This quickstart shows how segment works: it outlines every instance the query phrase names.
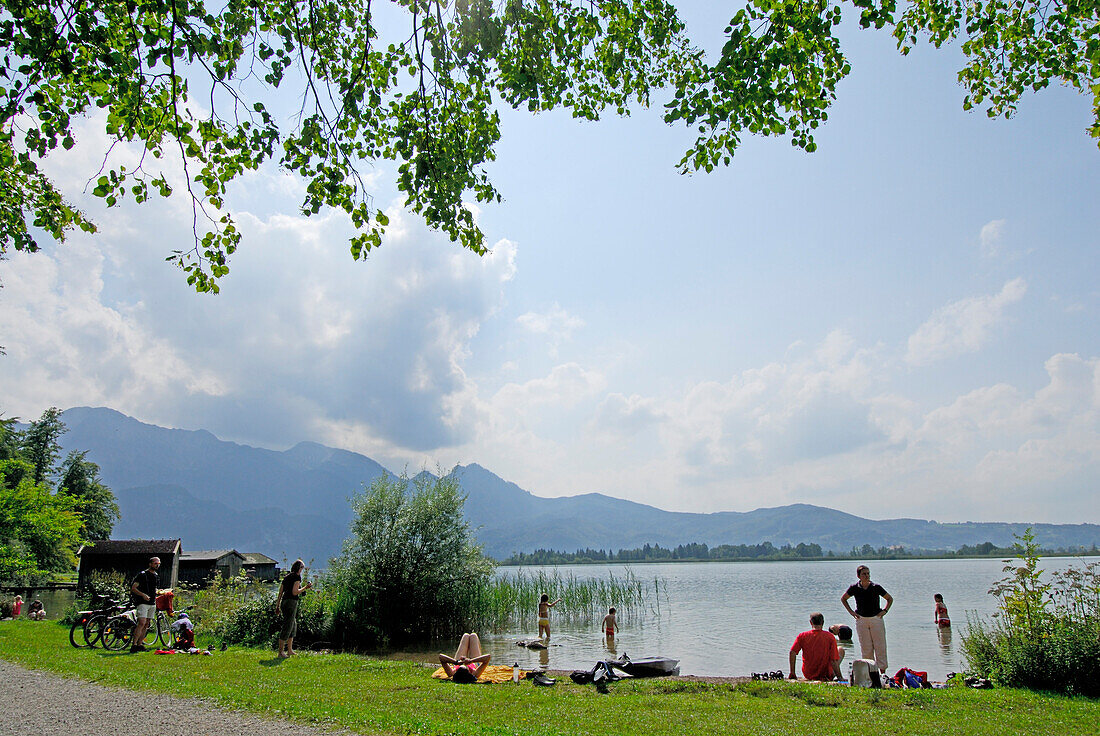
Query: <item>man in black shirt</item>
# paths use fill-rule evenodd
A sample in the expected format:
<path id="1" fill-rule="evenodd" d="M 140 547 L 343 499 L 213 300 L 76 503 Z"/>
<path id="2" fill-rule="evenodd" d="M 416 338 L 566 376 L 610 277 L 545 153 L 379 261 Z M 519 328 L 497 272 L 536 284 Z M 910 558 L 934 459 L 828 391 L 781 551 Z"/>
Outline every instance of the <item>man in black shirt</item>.
<path id="1" fill-rule="evenodd" d="M 883 618 L 893 604 L 893 597 L 881 586 L 871 581 L 869 568 L 865 565 L 859 565 L 857 569 L 858 582 L 849 587 L 841 597 L 841 601 L 845 608 L 856 620 L 856 629 L 863 659 L 874 659 L 880 672 L 885 676 L 887 665 L 887 653 L 885 627 Z M 848 601 L 851 596 L 856 598 L 856 609 L 853 611 Z M 880 597 L 887 602 L 884 609 L 880 604 Z"/>
<path id="2" fill-rule="evenodd" d="M 159 578 L 157 571 L 161 563 L 160 558 L 154 556 L 149 560 L 147 569 L 135 576 L 131 586 L 131 597 L 136 610 L 138 623 L 132 641 L 131 652 L 144 651 L 143 641 L 151 621 L 156 615 L 155 601 Z"/>

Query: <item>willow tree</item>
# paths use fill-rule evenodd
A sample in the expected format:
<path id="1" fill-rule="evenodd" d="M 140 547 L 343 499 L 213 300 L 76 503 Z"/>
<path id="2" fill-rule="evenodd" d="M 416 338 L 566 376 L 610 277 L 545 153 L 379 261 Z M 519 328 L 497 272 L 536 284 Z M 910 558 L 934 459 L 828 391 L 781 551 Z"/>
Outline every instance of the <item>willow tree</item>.
<path id="1" fill-rule="evenodd" d="M 690 124 L 700 135 L 678 164 L 684 172 L 728 164 L 745 134 L 785 137 L 808 152 L 817 148 L 812 134 L 825 120 L 838 82 L 851 70 L 834 32 L 844 4 L 833 0 L 755 0 L 732 7 L 723 48 L 707 55 L 689 39 L 672 0 L 220 0 L 5 0 L 0 16 L 0 250 L 37 250 L 39 233 L 61 240 L 69 229 L 96 230 L 87 216 L 68 202 L 43 169 L 43 158 L 76 145 L 74 123 L 98 112 L 111 142 L 132 144 L 145 155 L 130 169 L 107 157 L 101 169 L 88 173 L 95 194 L 112 206 L 129 197 L 139 202 L 173 193 L 158 160 L 172 156 L 183 168 L 193 209 L 194 249 L 168 254 L 198 291 L 215 291 L 241 238 L 225 202 L 227 184 L 271 161 L 305 180 L 304 214 L 332 207 L 347 213 L 356 228 L 349 250 L 356 260 L 381 244 L 388 218 L 372 202 L 360 174 L 375 162 L 395 162 L 396 186 L 414 212 L 465 248 L 484 254 L 485 242 L 467 203 L 501 198 L 485 171 L 500 135 L 499 111 L 503 105 L 537 112 L 565 107 L 584 120 L 658 105 L 666 122 Z M 968 93 L 963 105 L 984 107 L 993 116 L 1010 115 L 1023 93 L 1060 82 L 1093 96 L 1098 108 L 1089 134 L 1100 138 L 1100 35 L 1097 0 L 916 0 L 899 8 L 894 0 L 851 0 L 863 27 L 892 33 L 903 53 L 923 38 L 936 45 L 959 42 L 968 62 L 958 76 Z M 284 100 L 299 100 L 294 111 L 281 109 Z"/>

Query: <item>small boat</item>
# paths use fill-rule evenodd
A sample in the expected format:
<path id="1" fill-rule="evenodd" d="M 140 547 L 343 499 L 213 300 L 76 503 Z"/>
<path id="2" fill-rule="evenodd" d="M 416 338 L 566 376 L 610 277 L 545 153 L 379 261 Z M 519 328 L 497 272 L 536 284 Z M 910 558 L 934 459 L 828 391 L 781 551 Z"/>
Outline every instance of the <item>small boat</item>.
<path id="1" fill-rule="evenodd" d="M 612 662 L 616 667 L 635 677 L 641 678 L 675 676 L 680 674 L 679 666 L 679 660 L 658 656 L 654 656 L 637 659 L 631 659 L 624 654 L 617 660 Z"/>

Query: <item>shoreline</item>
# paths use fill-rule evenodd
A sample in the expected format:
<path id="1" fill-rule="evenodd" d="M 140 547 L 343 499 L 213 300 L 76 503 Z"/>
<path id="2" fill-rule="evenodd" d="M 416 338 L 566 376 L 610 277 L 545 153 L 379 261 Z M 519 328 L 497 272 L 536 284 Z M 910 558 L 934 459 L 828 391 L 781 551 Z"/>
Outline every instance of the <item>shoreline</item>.
<path id="1" fill-rule="evenodd" d="M 1014 554 L 998 554 L 996 555 L 900 555 L 876 556 L 845 556 L 733 558 L 714 559 L 708 558 L 651 559 L 643 560 L 597 560 L 587 559 L 567 562 L 521 563 L 493 560 L 498 568 L 528 568 L 612 565 L 632 566 L 637 565 L 701 563 L 762 563 L 785 562 L 859 562 L 940 560 L 944 561 L 961 560 L 1000 560 L 1015 559 Z M 1090 550 L 1082 552 L 1053 552 L 1040 554 L 1040 559 L 1053 558 L 1091 558 L 1100 557 L 1096 552 Z"/>

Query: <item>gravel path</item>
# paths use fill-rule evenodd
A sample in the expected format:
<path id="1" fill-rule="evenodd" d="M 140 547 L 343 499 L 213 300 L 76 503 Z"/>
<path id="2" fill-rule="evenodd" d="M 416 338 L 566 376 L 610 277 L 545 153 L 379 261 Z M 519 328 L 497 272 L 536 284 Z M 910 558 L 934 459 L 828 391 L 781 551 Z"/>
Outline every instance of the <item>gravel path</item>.
<path id="1" fill-rule="evenodd" d="M 330 736 L 349 733 L 326 730 L 219 708 L 199 699 L 187 699 L 163 694 L 119 689 L 31 670 L 0 660 L 0 699 L 6 712 L 1 718 L 4 726 L 16 728 L 10 733 L 33 734 L 40 736 L 72 736 L 76 734 L 122 734 L 147 732 L 162 736 Z M 144 727 L 151 723 L 155 726 L 151 730 Z"/>

